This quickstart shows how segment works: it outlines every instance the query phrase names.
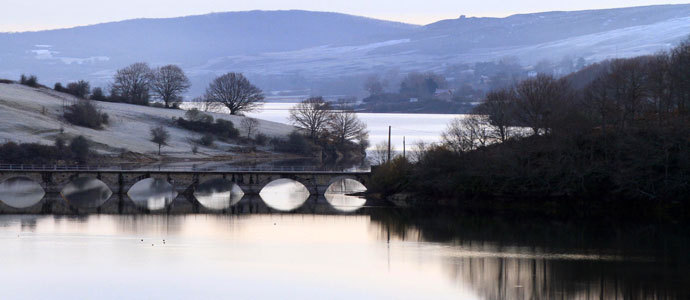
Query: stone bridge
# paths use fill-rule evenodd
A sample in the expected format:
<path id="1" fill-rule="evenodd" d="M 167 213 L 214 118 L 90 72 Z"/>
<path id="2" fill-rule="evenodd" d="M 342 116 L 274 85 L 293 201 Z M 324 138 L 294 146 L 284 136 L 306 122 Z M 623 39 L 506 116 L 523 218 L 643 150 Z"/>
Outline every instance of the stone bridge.
<path id="1" fill-rule="evenodd" d="M 78 177 L 87 177 L 97 179 L 105 183 L 116 195 L 125 194 L 133 185 L 142 180 L 148 178 L 164 179 L 174 186 L 178 193 L 183 193 L 188 190 L 192 190 L 201 183 L 216 178 L 222 178 L 235 183 L 242 188 L 245 194 L 258 194 L 264 186 L 273 181 L 282 178 L 291 179 L 301 183 L 308 189 L 312 195 L 323 194 L 332 183 L 340 179 L 347 178 L 357 180 L 366 186 L 370 176 L 369 172 L 305 171 L 155 171 L 147 170 L 119 171 L 63 170 L 0 170 L 0 182 L 13 177 L 26 177 L 41 185 L 47 193 L 58 193 L 68 184 Z"/>
<path id="2" fill-rule="evenodd" d="M 322 196 L 329 186 L 340 179 L 352 179 L 366 185 L 370 178 L 370 172 L 362 171 L 289 171 L 253 170 L 248 171 L 232 170 L 227 171 L 215 170 L 210 171 L 178 170 L 101 170 L 90 169 L 86 170 L 34 169 L 8 169 L 0 167 L 0 184 L 8 179 L 20 177 L 27 178 L 40 185 L 47 195 L 59 194 L 64 188 L 77 178 L 86 177 L 100 180 L 109 187 L 113 194 L 111 198 L 124 199 L 131 187 L 140 181 L 149 178 L 165 180 L 173 186 L 179 197 L 187 200 L 193 205 L 198 205 L 192 195 L 199 184 L 215 179 L 220 178 L 237 184 L 246 195 L 256 195 L 270 182 L 280 179 L 291 179 L 304 185 L 309 191 L 312 196 Z"/>

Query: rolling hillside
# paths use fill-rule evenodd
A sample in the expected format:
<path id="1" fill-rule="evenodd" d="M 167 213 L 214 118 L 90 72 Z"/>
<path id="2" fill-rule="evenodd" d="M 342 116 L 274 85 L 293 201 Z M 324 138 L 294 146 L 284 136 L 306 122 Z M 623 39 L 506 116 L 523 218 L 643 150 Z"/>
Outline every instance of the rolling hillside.
<path id="1" fill-rule="evenodd" d="M 543 59 L 559 60 L 565 56 L 582 57 L 591 62 L 609 58 L 649 54 L 669 48 L 690 35 L 690 5 L 666 5 L 568 12 L 551 12 L 517 15 L 504 18 L 461 18 L 419 26 L 333 13 L 302 11 L 258 11 L 223 13 L 167 19 L 141 19 L 48 31 L 0 34 L 0 78 L 16 78 L 22 73 L 37 74 L 43 84 L 84 79 L 91 80 L 94 86 L 105 86 L 115 70 L 134 62 L 145 61 L 155 65 L 173 63 L 181 65 L 189 73 L 194 85 L 190 96 L 199 95 L 214 76 L 230 71 L 243 72 L 266 91 L 298 90 L 332 94 L 361 88 L 361 79 L 371 73 L 421 71 L 431 70 L 441 72 L 455 64 L 495 60 L 508 56 L 516 57 L 524 64 L 532 64 Z"/>

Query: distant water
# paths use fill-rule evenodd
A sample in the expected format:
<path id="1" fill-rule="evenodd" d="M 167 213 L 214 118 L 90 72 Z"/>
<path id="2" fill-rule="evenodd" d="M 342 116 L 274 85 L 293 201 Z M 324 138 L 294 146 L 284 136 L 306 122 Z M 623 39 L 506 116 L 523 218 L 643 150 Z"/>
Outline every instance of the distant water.
<path id="1" fill-rule="evenodd" d="M 403 137 L 405 138 L 408 149 L 417 142 L 421 141 L 426 143 L 439 142 L 441 133 L 445 130 L 448 123 L 453 119 L 457 117 L 461 117 L 464 115 L 438 114 L 415 114 L 393 113 L 358 113 L 359 118 L 366 123 L 368 127 L 371 145 L 373 147 L 382 142 L 387 142 L 388 138 L 388 126 L 392 126 L 391 131 L 391 142 L 395 149 L 402 151 L 403 147 Z M 251 117 L 282 123 L 288 123 L 289 110 L 297 103 L 266 103 L 261 111 L 246 114 Z M 186 103 L 187 107 L 193 103 Z"/>
<path id="2" fill-rule="evenodd" d="M 386 208 L 378 208 L 352 215 L 282 214 L 197 215 L 168 215 L 0 216 L 1 299 L 544 299 L 687 299 L 689 288 L 687 241 L 660 234 L 650 227 L 632 234 L 602 227 L 586 228 L 545 223 L 541 224 L 506 223 L 496 218 L 446 217 L 437 214 L 419 219 L 415 215 Z"/>

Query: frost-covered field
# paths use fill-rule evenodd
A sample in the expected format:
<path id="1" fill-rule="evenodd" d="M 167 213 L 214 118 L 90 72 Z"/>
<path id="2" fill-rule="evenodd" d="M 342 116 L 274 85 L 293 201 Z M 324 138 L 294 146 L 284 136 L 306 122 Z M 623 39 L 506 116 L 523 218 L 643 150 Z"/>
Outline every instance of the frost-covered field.
<path id="1" fill-rule="evenodd" d="M 199 147 L 199 154 L 195 155 L 191 152 L 190 139 L 199 139 L 199 134 L 173 126 L 171 121 L 173 117 L 183 117 L 185 111 L 138 106 L 118 103 L 97 102 L 98 106 L 110 116 L 110 123 L 104 130 L 96 130 L 72 125 L 62 120 L 63 105 L 68 105 L 78 100 L 70 95 L 43 88 L 33 88 L 15 84 L 0 84 L 0 141 L 29 142 L 47 144 L 53 144 L 56 137 L 61 131 L 70 136 L 82 135 L 98 144 L 96 148 L 100 153 L 118 154 L 124 149 L 137 153 L 150 154 L 157 153 L 158 147 L 150 141 L 150 127 L 165 125 L 170 133 L 169 145 L 163 148 L 164 155 L 179 157 L 200 158 L 221 155 L 233 155 L 228 150 L 236 145 L 217 142 L 214 148 Z M 258 132 L 271 136 L 284 136 L 293 130 L 292 126 L 269 121 L 259 120 Z M 243 117 L 211 113 L 214 117 L 232 121 L 242 134 L 246 134 L 240 126 Z"/>

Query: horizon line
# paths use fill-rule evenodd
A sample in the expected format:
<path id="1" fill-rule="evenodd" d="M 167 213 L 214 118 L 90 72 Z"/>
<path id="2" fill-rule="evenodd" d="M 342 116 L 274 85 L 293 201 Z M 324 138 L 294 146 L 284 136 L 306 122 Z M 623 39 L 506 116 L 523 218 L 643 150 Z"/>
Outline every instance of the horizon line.
<path id="1" fill-rule="evenodd" d="M 551 13 L 560 13 L 598 11 L 650 7 L 673 6 L 688 6 L 690 3 L 683 4 L 662 4 L 613 7 L 588 9 L 566 10 L 558 10 L 510 13 L 501 15 L 486 15 L 482 16 L 476 15 L 467 15 L 461 14 L 456 18 L 446 18 L 440 17 L 429 23 L 418 23 L 373 16 L 359 15 L 345 12 L 299 9 L 284 9 L 268 10 L 262 9 L 229 11 L 214 11 L 203 13 L 173 16 L 149 17 L 139 17 L 93 23 L 89 23 L 73 25 L 69 25 L 62 27 L 49 27 L 19 31 L 4 31 L 0 30 L 0 34 L 12 34 L 31 33 L 47 31 L 66 30 L 78 28 L 140 20 L 160 20 L 207 16 L 217 14 L 245 13 L 260 12 L 300 12 L 323 13 L 328 13 L 344 15 L 380 21 L 396 23 L 406 25 L 424 27 L 441 21 L 454 20 L 464 17 L 468 19 L 475 18 L 486 18 L 503 19 L 516 16 L 527 15 Z"/>

